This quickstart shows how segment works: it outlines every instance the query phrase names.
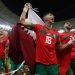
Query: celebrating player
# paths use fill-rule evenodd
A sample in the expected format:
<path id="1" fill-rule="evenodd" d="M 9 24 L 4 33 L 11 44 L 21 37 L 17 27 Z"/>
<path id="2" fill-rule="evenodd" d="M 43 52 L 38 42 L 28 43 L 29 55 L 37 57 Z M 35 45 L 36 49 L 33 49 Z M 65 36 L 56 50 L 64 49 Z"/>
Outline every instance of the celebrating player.
<path id="1" fill-rule="evenodd" d="M 4 30 L 2 29 L 0 29 L 0 75 L 3 71 L 4 73 L 6 68 L 6 63 L 8 62 L 6 62 L 8 55 L 8 37 L 6 35 Z"/>
<path id="2" fill-rule="evenodd" d="M 72 50 L 71 55 L 72 55 L 71 66 L 73 73 L 75 75 L 75 42 L 72 46 Z M 74 32 L 73 30 L 72 35 L 75 36 L 75 31 Z"/>
<path id="3" fill-rule="evenodd" d="M 63 50 L 63 51 L 59 50 L 59 54 L 58 53 L 59 73 L 60 73 L 60 75 L 66 75 L 66 73 L 68 73 L 67 71 L 71 71 L 71 73 L 73 72 L 71 71 L 70 64 L 71 63 L 71 50 L 72 50 L 72 46 L 68 46 L 66 49 Z M 72 36 L 72 33 L 70 31 L 72 29 L 72 26 L 70 22 L 65 22 L 65 24 L 64 24 L 64 32 L 63 33 L 59 33 L 61 40 L 62 45 L 66 44 L 71 39 L 75 37 Z M 72 74 L 71 75 L 72 75 Z"/>
<path id="4" fill-rule="evenodd" d="M 35 24 L 32 23 L 27 20 L 26 19 L 26 15 L 29 8 L 31 8 L 31 4 L 30 3 L 26 3 L 20 18 L 20 20 L 18 24 L 18 26 L 23 25 L 23 26 L 33 30 L 36 32 L 36 56 L 35 61 L 36 63 L 35 74 L 44 75 L 58 75 L 58 68 L 56 54 L 56 45 L 59 49 L 64 50 L 62 49 L 66 48 L 75 41 L 75 39 L 69 40 L 68 41 L 70 42 L 67 43 L 62 46 L 61 46 L 59 42 L 60 42 L 59 36 L 57 32 L 54 28 L 54 15 L 50 13 L 48 13 L 45 15 L 44 15 L 43 19 L 45 23 L 45 25 Z"/>

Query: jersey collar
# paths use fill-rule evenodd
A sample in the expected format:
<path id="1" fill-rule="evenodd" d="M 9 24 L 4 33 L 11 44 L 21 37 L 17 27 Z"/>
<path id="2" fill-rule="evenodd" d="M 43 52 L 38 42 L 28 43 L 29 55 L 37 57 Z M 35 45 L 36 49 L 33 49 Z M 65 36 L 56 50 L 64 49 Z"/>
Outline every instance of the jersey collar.
<path id="1" fill-rule="evenodd" d="M 43 26 L 49 30 L 53 29 L 49 27 L 50 26 L 45 25 Z"/>

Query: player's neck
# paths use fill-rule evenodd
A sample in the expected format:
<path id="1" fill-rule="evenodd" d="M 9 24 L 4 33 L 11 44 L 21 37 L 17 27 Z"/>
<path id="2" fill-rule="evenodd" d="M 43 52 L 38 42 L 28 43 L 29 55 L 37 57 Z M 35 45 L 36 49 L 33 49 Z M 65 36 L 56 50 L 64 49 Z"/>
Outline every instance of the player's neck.
<path id="1" fill-rule="evenodd" d="M 53 25 L 52 24 L 52 23 L 45 22 L 45 26 L 49 27 L 51 30 Z"/>

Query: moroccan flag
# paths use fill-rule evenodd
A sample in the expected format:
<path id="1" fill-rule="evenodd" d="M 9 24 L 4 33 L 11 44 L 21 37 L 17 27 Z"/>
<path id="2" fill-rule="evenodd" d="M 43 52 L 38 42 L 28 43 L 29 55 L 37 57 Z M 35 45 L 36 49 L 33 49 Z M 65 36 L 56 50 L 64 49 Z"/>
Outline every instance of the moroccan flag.
<path id="1" fill-rule="evenodd" d="M 34 43 L 33 38 L 21 29 L 18 25 L 19 24 L 15 25 L 12 29 L 12 30 L 10 34 L 10 41 L 9 50 L 10 48 L 9 52 L 9 56 L 14 62 L 18 64 L 22 62 L 24 59 L 25 61 L 25 63 L 30 67 L 30 71 L 32 75 L 34 71 L 35 57 L 35 47 Z M 34 24 L 40 24 L 44 25 L 44 23 L 40 17 L 31 9 L 29 9 L 28 14 L 28 19 Z"/>
<path id="2" fill-rule="evenodd" d="M 24 59 L 25 61 L 25 62 L 30 68 L 31 75 L 33 73 L 35 60 L 35 51 L 33 38 L 21 29 L 18 25 L 19 24 L 15 25 L 12 29 L 11 33 L 10 34 L 9 41 L 10 39 L 9 48 L 9 56 L 16 64 L 20 64 Z"/>

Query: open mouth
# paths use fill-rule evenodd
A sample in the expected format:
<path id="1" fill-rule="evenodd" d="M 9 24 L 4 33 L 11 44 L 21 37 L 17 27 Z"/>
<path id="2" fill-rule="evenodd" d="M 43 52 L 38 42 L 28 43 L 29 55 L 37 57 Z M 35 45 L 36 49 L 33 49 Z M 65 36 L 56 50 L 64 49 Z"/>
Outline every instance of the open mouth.
<path id="1" fill-rule="evenodd" d="M 53 18 L 50 20 L 54 22 L 54 18 Z"/>
<path id="2" fill-rule="evenodd" d="M 73 27 L 69 26 L 65 28 L 69 29 L 67 30 L 69 30 Z"/>

